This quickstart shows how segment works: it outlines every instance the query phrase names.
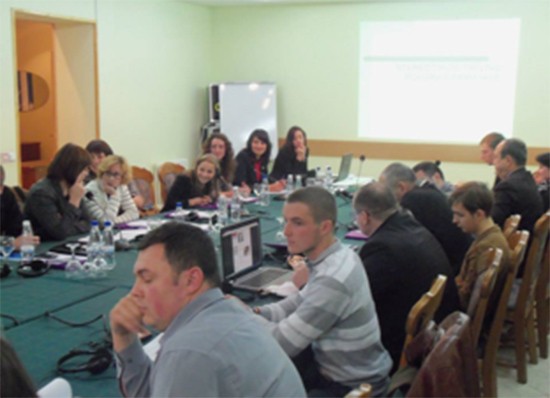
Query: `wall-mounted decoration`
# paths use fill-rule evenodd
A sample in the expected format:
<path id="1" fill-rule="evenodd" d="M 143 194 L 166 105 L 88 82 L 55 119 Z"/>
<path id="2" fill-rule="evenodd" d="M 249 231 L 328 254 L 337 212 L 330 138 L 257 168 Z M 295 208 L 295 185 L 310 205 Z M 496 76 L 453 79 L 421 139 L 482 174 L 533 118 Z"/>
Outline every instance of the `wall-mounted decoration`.
<path id="1" fill-rule="evenodd" d="M 49 95 L 49 88 L 47 82 L 41 77 L 28 71 L 18 71 L 18 86 L 19 112 L 26 112 L 35 110 L 44 105 L 48 101 Z"/>

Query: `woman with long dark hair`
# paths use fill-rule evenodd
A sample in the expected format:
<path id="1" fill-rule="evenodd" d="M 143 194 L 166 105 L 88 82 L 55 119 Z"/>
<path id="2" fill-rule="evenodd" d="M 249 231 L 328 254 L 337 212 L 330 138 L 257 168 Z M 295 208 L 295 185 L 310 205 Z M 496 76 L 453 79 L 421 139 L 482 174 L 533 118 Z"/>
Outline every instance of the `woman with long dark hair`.
<path id="1" fill-rule="evenodd" d="M 240 151 L 236 158 L 237 166 L 235 177 L 233 184 L 242 188 L 246 192 L 250 192 L 254 184 L 261 183 L 264 177 L 268 176 L 268 167 L 272 145 L 267 131 L 260 129 L 256 129 L 251 134 L 248 139 L 246 148 Z M 270 191 L 276 191 L 282 190 L 285 186 L 284 181 L 277 181 L 270 185 Z"/>
<path id="2" fill-rule="evenodd" d="M 79 146 L 70 143 L 63 146 L 56 154 L 48 169 L 47 176 L 32 186 L 25 204 L 25 214 L 31 222 L 34 232 L 44 240 L 63 240 L 70 236 L 80 234 L 89 231 L 89 217 L 84 208 L 82 200 L 85 194 L 84 181 L 88 174 L 91 163 L 91 158 L 88 152 Z"/>
<path id="3" fill-rule="evenodd" d="M 289 130 L 287 134 L 285 143 L 279 151 L 275 160 L 273 168 L 270 177 L 273 180 L 285 179 L 289 174 L 294 175 L 299 175 L 306 176 L 308 169 L 307 164 L 308 160 L 309 150 L 307 146 L 307 137 L 305 131 L 301 128 L 297 126 L 293 126 Z"/>

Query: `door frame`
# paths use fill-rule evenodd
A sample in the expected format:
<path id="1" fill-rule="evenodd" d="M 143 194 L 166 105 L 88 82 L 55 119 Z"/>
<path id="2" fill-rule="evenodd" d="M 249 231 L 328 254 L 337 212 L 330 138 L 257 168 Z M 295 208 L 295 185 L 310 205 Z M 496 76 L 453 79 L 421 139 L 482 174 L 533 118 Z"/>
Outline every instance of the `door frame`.
<path id="1" fill-rule="evenodd" d="M 14 67 L 13 83 L 14 97 L 18 99 L 17 73 L 19 69 L 19 61 L 17 57 L 17 34 L 16 27 L 17 21 L 22 21 L 46 23 L 53 25 L 54 41 L 57 29 L 61 27 L 73 27 L 77 26 L 90 28 L 92 37 L 91 42 L 84 45 L 91 46 L 90 50 L 93 58 L 93 68 L 92 72 L 93 84 L 92 94 L 94 98 L 93 103 L 93 115 L 95 126 L 93 134 L 95 138 L 99 138 L 100 123 L 99 106 L 98 69 L 97 44 L 97 26 L 95 20 L 76 18 L 70 18 L 48 14 L 42 14 L 14 8 L 11 13 L 12 21 L 12 36 Z M 14 103 L 16 138 L 16 149 L 18 153 L 16 166 L 19 172 L 19 184 L 22 185 L 23 175 L 23 167 L 21 157 L 21 133 L 20 118 L 17 99 Z M 53 87 L 50 87 L 50 91 L 55 93 L 57 90 L 57 84 L 58 80 L 55 68 L 56 61 L 62 54 L 65 58 L 73 56 L 70 52 L 61 54 L 56 49 L 55 45 L 52 53 L 52 57 L 54 65 L 54 70 L 52 82 Z M 56 99 L 55 110 L 56 114 L 55 119 L 55 125 L 56 149 L 59 149 L 60 143 L 58 138 L 59 130 L 58 118 L 60 117 L 56 94 L 53 95 Z"/>

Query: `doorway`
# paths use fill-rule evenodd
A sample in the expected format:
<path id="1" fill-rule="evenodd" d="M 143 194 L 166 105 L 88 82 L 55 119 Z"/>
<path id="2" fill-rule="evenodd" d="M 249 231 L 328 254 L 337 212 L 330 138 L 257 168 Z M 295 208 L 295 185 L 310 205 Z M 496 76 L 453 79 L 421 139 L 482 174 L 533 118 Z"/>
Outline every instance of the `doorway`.
<path id="1" fill-rule="evenodd" d="M 27 189 L 35 182 L 46 174 L 47 167 L 60 147 L 69 142 L 84 146 L 91 140 L 97 138 L 99 125 L 98 106 L 96 38 L 95 22 L 58 18 L 15 11 L 14 16 L 17 71 L 18 107 L 18 140 L 20 148 L 20 171 L 22 186 Z"/>

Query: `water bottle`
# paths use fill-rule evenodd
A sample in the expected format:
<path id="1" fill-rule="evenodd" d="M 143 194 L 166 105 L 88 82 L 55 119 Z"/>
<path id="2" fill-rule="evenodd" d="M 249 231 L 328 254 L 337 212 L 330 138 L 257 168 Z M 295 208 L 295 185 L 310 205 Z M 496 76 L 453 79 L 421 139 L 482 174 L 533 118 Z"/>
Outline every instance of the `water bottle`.
<path id="1" fill-rule="evenodd" d="M 102 250 L 103 258 L 105 261 L 105 267 L 107 270 L 111 270 L 115 268 L 116 264 L 115 251 L 115 240 L 113 232 L 112 225 L 110 221 L 105 221 L 104 224 L 103 239 Z"/>
<path id="2" fill-rule="evenodd" d="M 292 193 L 294 189 L 294 179 L 292 174 L 290 174 L 287 176 L 286 185 L 286 190 L 288 194 Z"/>
<path id="3" fill-rule="evenodd" d="M 229 217 L 228 214 L 228 198 L 222 195 L 220 195 L 218 199 L 218 223 L 222 225 L 226 225 L 228 222 Z"/>
<path id="4" fill-rule="evenodd" d="M 319 186 L 323 186 L 324 184 L 324 179 L 323 181 L 324 174 L 323 176 L 322 170 L 320 166 L 317 166 L 315 170 L 315 185 Z"/>
<path id="5" fill-rule="evenodd" d="M 184 214 L 182 202 L 177 202 L 176 204 L 175 211 L 173 215 L 175 216 L 173 217 L 183 217 Z"/>
<path id="6" fill-rule="evenodd" d="M 260 206 L 268 207 L 270 203 L 269 185 L 267 176 L 264 176 L 261 186 L 260 193 Z"/>
<path id="7" fill-rule="evenodd" d="M 231 215 L 230 215 L 233 222 L 237 222 L 240 221 L 241 213 L 241 201 L 239 195 L 238 187 L 233 187 L 233 198 L 232 196 L 230 207 L 231 211 Z"/>
<path id="8" fill-rule="evenodd" d="M 333 177 L 331 165 L 326 167 L 325 179 L 325 183 L 324 185 L 325 189 L 329 190 L 330 191 L 332 190 L 333 182 Z"/>
<path id="9" fill-rule="evenodd" d="M 302 179 L 302 175 L 297 174 L 295 180 L 295 190 L 300 189 L 303 187 Z"/>
<path id="10" fill-rule="evenodd" d="M 87 250 L 87 258 L 85 266 L 85 270 L 89 277 L 97 277 L 101 275 L 105 270 L 105 262 L 102 255 L 102 236 L 101 232 L 99 228 L 99 224 L 97 220 L 93 220 L 91 223 L 91 229 L 88 241 Z"/>
<path id="11" fill-rule="evenodd" d="M 20 248 L 22 259 L 22 263 L 28 263 L 32 262 L 34 257 L 35 247 L 33 243 L 33 232 L 31 224 L 29 220 L 24 220 L 22 226 L 22 243 Z"/>

